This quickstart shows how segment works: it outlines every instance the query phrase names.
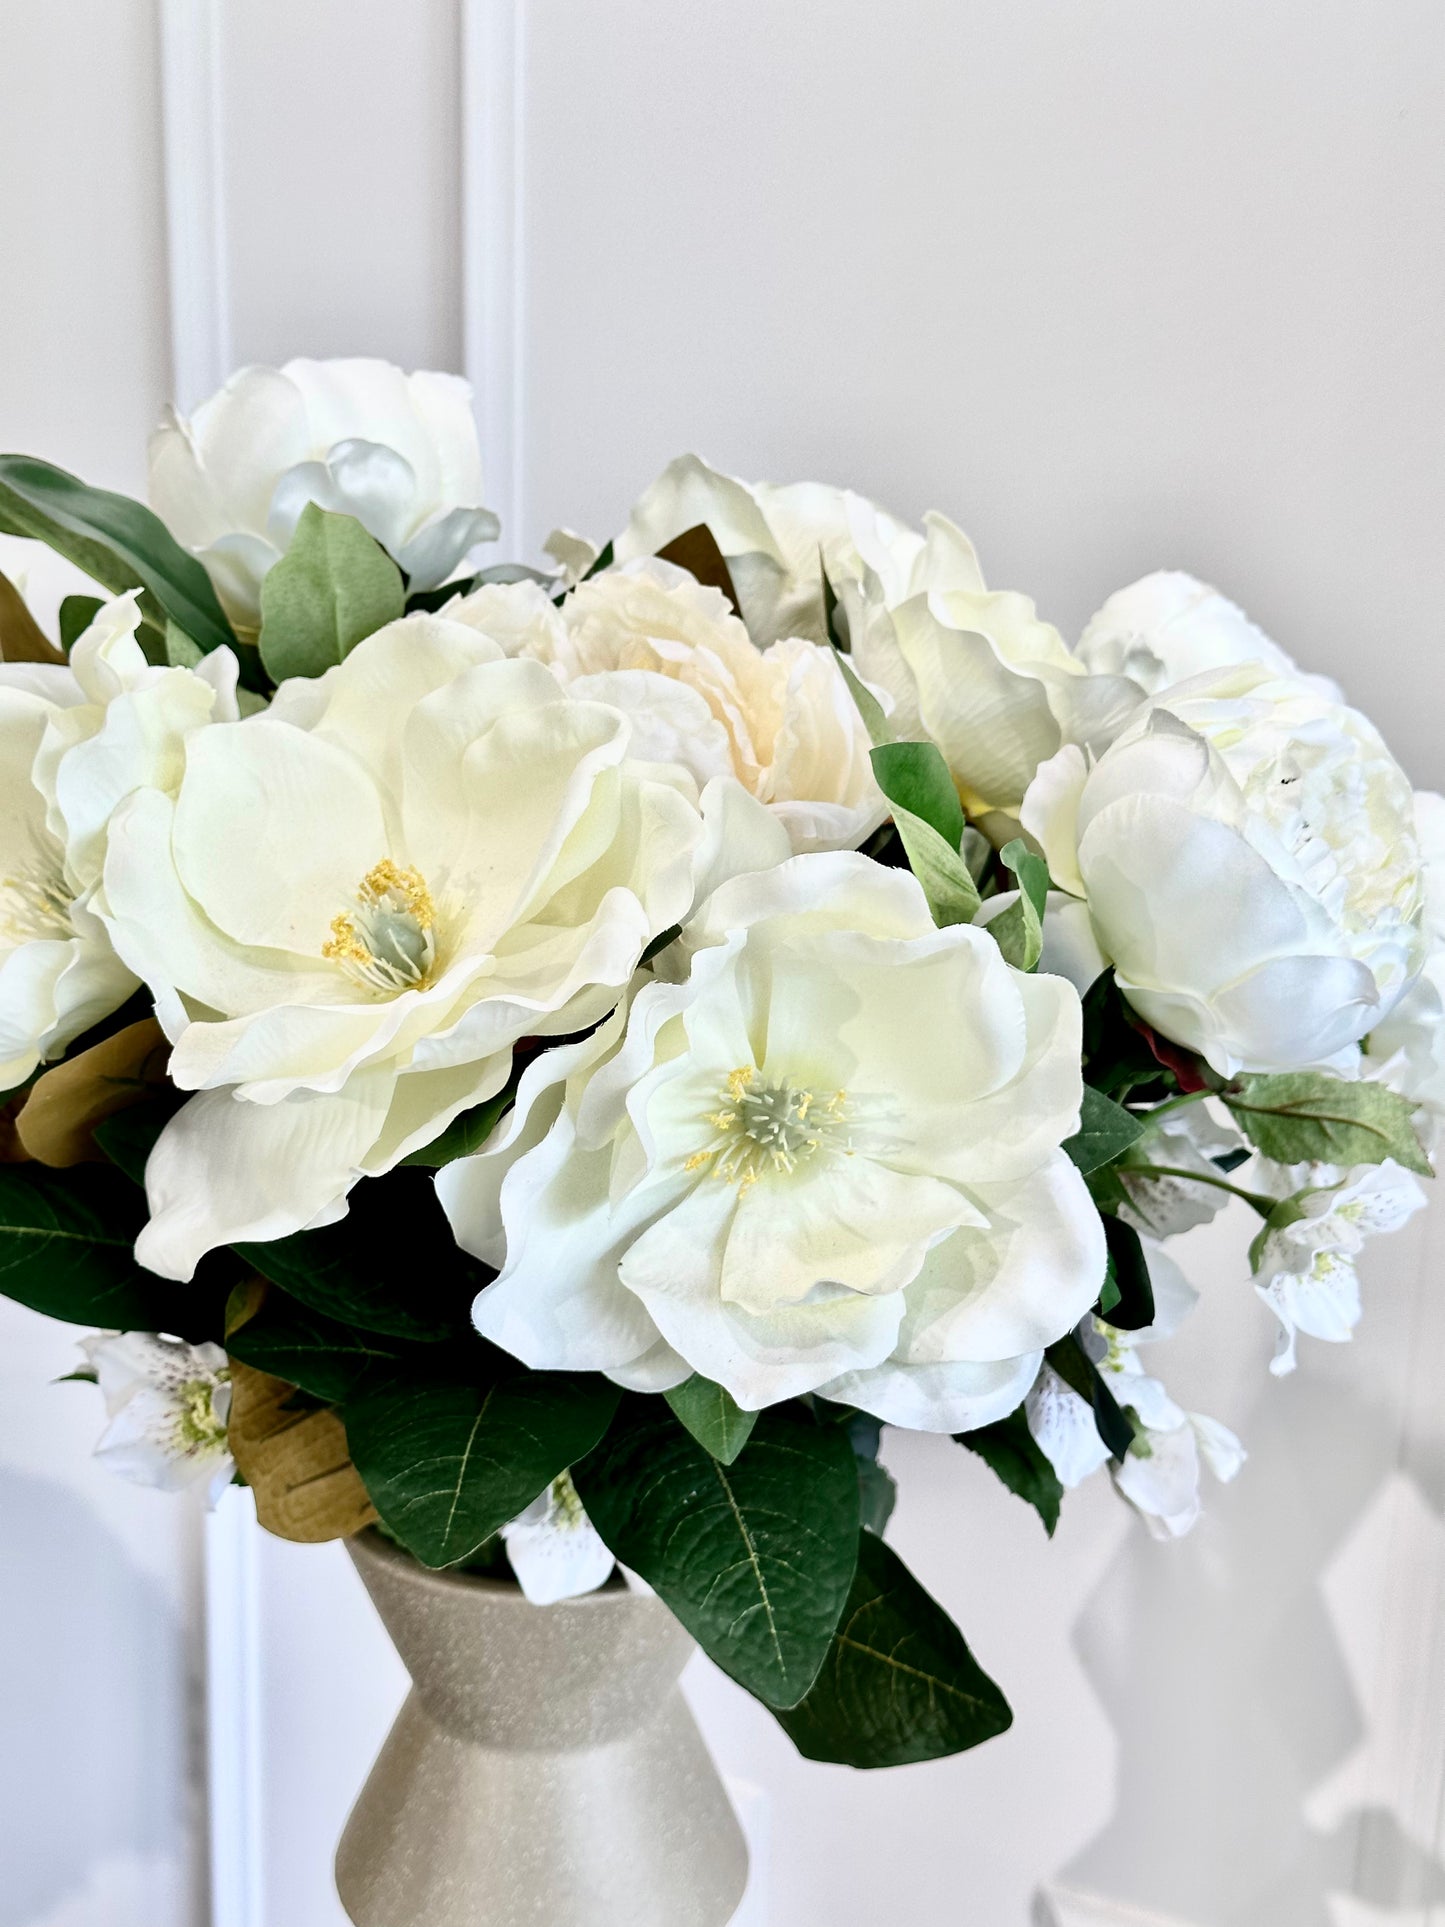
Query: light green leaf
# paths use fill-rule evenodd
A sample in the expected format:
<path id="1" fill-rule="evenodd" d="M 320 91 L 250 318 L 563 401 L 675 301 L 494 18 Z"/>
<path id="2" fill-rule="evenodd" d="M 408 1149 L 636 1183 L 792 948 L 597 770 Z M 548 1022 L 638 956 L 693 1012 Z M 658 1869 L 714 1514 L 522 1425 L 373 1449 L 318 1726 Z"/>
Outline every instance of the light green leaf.
<path id="1" fill-rule="evenodd" d="M 429 1378 L 401 1379 L 347 1401 L 343 1416 L 352 1460 L 385 1527 L 424 1564 L 437 1569 L 469 1557 L 516 1516 L 574 1461 L 589 1452 L 606 1430 L 621 1394 L 601 1375 L 517 1370 L 487 1384 L 439 1382 Z"/>
<path id="2" fill-rule="evenodd" d="M 260 650 L 265 668 L 277 682 L 289 677 L 318 675 L 342 661 L 358 642 L 405 613 L 405 594 L 400 570 L 355 518 L 322 509 L 313 501 L 304 508 L 287 552 L 266 575 L 262 584 Z"/>
<path id="3" fill-rule="evenodd" d="M 954 853 L 959 851 L 966 822 L 955 783 L 940 750 L 931 741 L 888 742 L 874 747 L 870 755 L 875 778 L 887 800 L 929 823 Z"/>
<path id="4" fill-rule="evenodd" d="M 733 1464 L 753 1431 L 758 1415 L 755 1411 L 743 1411 L 723 1387 L 697 1373 L 663 1394 L 676 1416 L 698 1442 L 723 1465 Z"/>
<path id="5" fill-rule="evenodd" d="M 861 1768 L 881 1768 L 946 1757 L 995 1737 L 1010 1726 L 1013 1716 L 999 1689 L 978 1666 L 959 1630 L 881 1538 L 865 1533 L 860 1542 L 857 1569 L 842 1618 L 816 1682 L 798 1706 L 775 1714 L 803 1757 Z"/>
<path id="6" fill-rule="evenodd" d="M 1043 859 L 1032 853 L 1022 839 L 1014 839 L 999 852 L 1002 863 L 1015 874 L 1019 887 L 1016 901 L 988 922 L 987 927 L 1008 962 L 1019 970 L 1034 971 L 1042 953 L 1042 919 L 1049 883 L 1047 866 Z"/>
<path id="7" fill-rule="evenodd" d="M 876 747 L 890 743 L 892 738 L 881 704 L 856 674 L 847 656 L 834 642 L 835 657 L 844 680 L 868 732 L 872 744 Z"/>
<path id="8" fill-rule="evenodd" d="M 147 619 L 160 641 L 166 617 L 175 621 L 206 651 L 236 642 L 205 569 L 176 542 L 159 518 L 141 504 L 119 494 L 90 488 L 71 474 L 28 456 L 0 454 L 0 528 L 45 542 L 113 594 L 140 587 L 155 601 Z"/>
<path id="9" fill-rule="evenodd" d="M 172 667 L 193 668 L 203 660 L 203 653 L 197 644 L 173 621 L 168 620 L 165 627 L 165 656 L 167 664 Z"/>
<path id="10" fill-rule="evenodd" d="M 1040 920 L 1044 917 L 1047 896 L 1051 883 L 1046 860 L 1040 855 L 1032 851 L 1022 838 L 1014 838 L 1004 845 L 1000 852 L 1000 861 L 1015 875 L 1021 892 L 1028 898 Z"/>
<path id="11" fill-rule="evenodd" d="M 1086 1084 L 1082 1099 L 1080 1129 L 1062 1146 L 1082 1173 L 1087 1174 L 1112 1162 L 1143 1136 L 1146 1126 L 1145 1121 Z"/>
<path id="12" fill-rule="evenodd" d="M 1050 1538 L 1057 1526 L 1064 1489 L 1049 1460 L 1034 1439 L 1028 1425 L 1025 1408 L 1021 1406 L 1009 1416 L 984 1427 L 955 1435 L 957 1441 L 982 1459 L 1009 1490 L 1036 1510 Z"/>
<path id="13" fill-rule="evenodd" d="M 1413 1108 L 1408 1100 L 1377 1082 L 1348 1081 L 1323 1072 L 1306 1071 L 1246 1076 L 1221 1096 L 1247 1137 L 1267 1157 L 1281 1164 L 1328 1163 L 1347 1167 L 1391 1159 L 1419 1175 L 1433 1175 L 1413 1126 Z"/>
<path id="14" fill-rule="evenodd" d="M 962 856 L 950 848 L 941 834 L 927 821 L 895 803 L 892 814 L 911 869 L 923 889 L 935 922 L 941 927 L 972 922 L 980 903 L 978 889 Z"/>
<path id="15" fill-rule="evenodd" d="M 753 1694 L 774 1707 L 794 1705 L 808 1691 L 826 1657 L 852 1581 L 860 1535 L 859 1492 L 853 1449 L 843 1428 L 820 1424 L 798 1404 L 777 1405 L 759 1416 L 746 1450 L 731 1467 L 721 1464 L 674 1418 L 664 1401 L 633 1396 L 626 1400 L 598 1451 L 571 1467 L 574 1482 L 596 1530 L 619 1560 L 643 1576 L 713 1659 Z"/>

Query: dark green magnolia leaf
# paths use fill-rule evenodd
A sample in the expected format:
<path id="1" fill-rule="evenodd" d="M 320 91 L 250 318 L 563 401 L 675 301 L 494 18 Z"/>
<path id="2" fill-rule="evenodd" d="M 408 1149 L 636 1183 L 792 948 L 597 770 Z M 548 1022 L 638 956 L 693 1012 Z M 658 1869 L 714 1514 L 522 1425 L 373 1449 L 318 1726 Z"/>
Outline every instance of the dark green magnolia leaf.
<path id="1" fill-rule="evenodd" d="M 143 1185 L 146 1164 L 160 1134 L 178 1106 L 168 1094 L 161 1098 L 145 1101 L 118 1113 L 98 1124 L 93 1133 L 95 1141 L 104 1153 L 133 1184 Z"/>
<path id="2" fill-rule="evenodd" d="M 1154 1102 L 1178 1095 L 1180 1086 L 1151 1050 L 1146 1035 L 1138 1025 L 1118 989 L 1112 970 L 1105 970 L 1088 989 L 1083 1000 L 1083 1068 L 1088 1085 L 1121 1103 L 1126 1096 L 1132 1101 Z"/>
<path id="3" fill-rule="evenodd" d="M 58 619 L 61 648 L 68 657 L 75 643 L 90 625 L 103 604 L 102 598 L 81 594 L 70 594 L 60 602 Z"/>
<path id="4" fill-rule="evenodd" d="M 1122 1295 L 1117 1282 L 1112 1261 L 1106 1262 L 1106 1273 L 1097 1304 L 1098 1314 L 1106 1318 L 1121 1301 Z"/>
<path id="5" fill-rule="evenodd" d="M 883 1541 L 866 1532 L 861 1539 L 856 1573 L 842 1618 L 816 1682 L 798 1706 L 775 1714 L 803 1757 L 865 1769 L 895 1766 L 954 1755 L 996 1736 L 1009 1728 L 1013 1716 L 1000 1690 L 977 1665 L 960 1631 Z"/>
<path id="6" fill-rule="evenodd" d="M 77 1166 L 63 1171 L 28 1163 L 0 1166 L 0 1292 L 34 1310 L 65 1321 L 106 1329 L 175 1332 L 187 1337 L 211 1336 L 216 1310 L 211 1296 L 202 1285 L 177 1286 L 142 1269 L 135 1262 L 132 1246 L 146 1219 L 145 1199 L 125 1177 L 101 1164 Z"/>
<path id="7" fill-rule="evenodd" d="M 958 1442 L 982 1459 L 1009 1490 L 1036 1510 L 1051 1538 L 1058 1522 L 1064 1489 L 1051 1464 L 1034 1439 L 1028 1425 L 1025 1408 L 1021 1406 L 1009 1416 L 984 1427 L 955 1435 Z"/>
<path id="8" fill-rule="evenodd" d="M 288 677 L 316 676 L 344 660 L 356 643 L 405 613 L 405 595 L 400 570 L 355 517 L 324 510 L 312 501 L 304 508 L 287 551 L 262 580 L 260 654 L 267 671 L 278 682 Z"/>
<path id="9" fill-rule="evenodd" d="M 259 1309 L 227 1337 L 227 1349 L 233 1356 L 258 1369 L 297 1386 L 330 1404 L 344 1403 L 373 1386 L 412 1370 L 427 1371 L 429 1353 L 453 1358 L 453 1345 L 417 1345 L 329 1318 L 297 1302 L 275 1287 L 259 1287 L 266 1295 Z M 483 1350 L 480 1338 L 475 1341 L 479 1354 Z"/>
<path id="10" fill-rule="evenodd" d="M 750 1437 L 758 1416 L 756 1412 L 742 1410 L 723 1387 L 695 1373 L 680 1385 L 666 1392 L 664 1396 L 676 1416 L 698 1442 L 715 1458 L 725 1465 L 732 1465 Z"/>
<path id="11" fill-rule="evenodd" d="M 1063 1147 L 1080 1171 L 1086 1174 L 1112 1162 L 1144 1134 L 1145 1122 L 1087 1084 L 1083 1092 L 1079 1131 L 1064 1143 Z"/>
<path id="12" fill-rule="evenodd" d="M 598 1375 L 524 1371 L 519 1367 L 486 1384 L 404 1379 L 365 1392 L 345 1405 L 344 1416 L 351 1457 L 384 1524 L 424 1565 L 443 1568 L 469 1557 L 517 1515 L 563 1471 L 591 1450 L 608 1427 L 620 1395 L 617 1388 Z"/>
<path id="13" fill-rule="evenodd" d="M 882 1536 L 896 1504 L 897 1487 L 893 1477 L 879 1461 L 882 1431 L 882 1423 L 870 1413 L 853 1412 L 842 1421 L 855 1453 L 859 1487 L 861 1523 L 869 1531 Z M 832 1422 L 831 1411 L 820 1401 L 815 1401 L 815 1410 L 827 1413 L 828 1422 Z"/>
<path id="14" fill-rule="evenodd" d="M 411 1153 L 402 1160 L 403 1165 L 437 1169 L 459 1158 L 472 1155 L 481 1149 L 502 1117 L 515 1100 L 518 1074 L 494 1097 L 460 1114 L 429 1144 Z"/>
<path id="15" fill-rule="evenodd" d="M 947 764 L 936 745 L 925 740 L 876 744 L 871 752 L 871 761 L 877 784 L 889 801 L 928 823 L 956 854 L 960 847 L 966 822 L 957 789 Z"/>
<path id="16" fill-rule="evenodd" d="M 0 454 L 0 527 L 45 542 L 113 594 L 142 587 L 155 604 L 148 615 L 152 627 L 162 633 L 165 619 L 173 619 L 205 652 L 236 641 L 204 567 L 177 543 L 163 524 L 148 508 L 122 495 L 91 488 L 64 471 L 30 457 Z"/>
<path id="17" fill-rule="evenodd" d="M 341 1322 L 398 1337 L 425 1340 L 470 1332 L 470 1304 L 493 1274 L 458 1249 L 430 1179 L 425 1172 L 399 1169 L 380 1179 L 363 1182 L 351 1192 L 349 1214 L 336 1224 L 271 1241 L 239 1244 L 234 1249 L 250 1265 L 303 1304 Z"/>
<path id="18" fill-rule="evenodd" d="M 826 636 L 831 646 L 843 656 L 851 652 L 851 643 L 846 614 L 841 608 L 838 597 L 829 577 L 823 553 L 820 547 L 819 558 L 825 630 Z M 887 739 L 874 737 L 875 742 Z"/>
<path id="19" fill-rule="evenodd" d="M 1244 1133 L 1263 1155 L 1281 1164 L 1328 1163 L 1344 1166 L 1381 1162 L 1388 1158 L 1421 1175 L 1433 1175 L 1415 1132 L 1411 1102 L 1383 1085 L 1368 1081 L 1350 1082 L 1320 1071 L 1247 1076 L 1222 1096 Z"/>
<path id="20" fill-rule="evenodd" d="M 1109 1323 L 1118 1330 L 1131 1331 L 1143 1330 L 1153 1323 L 1155 1315 L 1154 1295 L 1146 1257 L 1138 1234 L 1133 1227 L 1115 1216 L 1105 1216 L 1103 1221 L 1108 1251 L 1108 1270 L 1105 1283 L 1113 1286 L 1111 1305 L 1106 1314 Z"/>
<path id="21" fill-rule="evenodd" d="M 1121 1462 L 1134 1440 L 1134 1428 L 1075 1334 L 1070 1334 L 1046 1348 L 1045 1357 L 1060 1378 L 1091 1407 L 1099 1435 L 1115 1459 Z"/>
<path id="22" fill-rule="evenodd" d="M 732 1467 L 719 1463 L 675 1418 L 662 1400 L 628 1397 L 600 1448 L 573 1468 L 573 1478 L 593 1524 L 616 1557 L 647 1580 L 714 1661 L 772 1707 L 794 1705 L 809 1689 L 827 1654 L 852 1579 L 860 1531 L 858 1482 L 852 1445 L 842 1427 L 820 1424 L 801 1405 L 779 1405 L 760 1414 L 745 1451 Z"/>

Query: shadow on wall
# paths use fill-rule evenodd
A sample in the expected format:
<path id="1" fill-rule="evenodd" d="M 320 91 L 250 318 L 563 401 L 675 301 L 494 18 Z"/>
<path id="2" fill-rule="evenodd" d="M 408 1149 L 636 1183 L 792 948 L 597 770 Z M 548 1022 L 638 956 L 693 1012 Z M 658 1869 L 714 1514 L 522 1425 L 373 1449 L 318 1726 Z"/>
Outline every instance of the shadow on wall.
<path id="1" fill-rule="evenodd" d="M 0 1887 L 0 1927 L 25 1927 L 88 1885 L 102 1860 L 185 1856 L 187 1821 L 177 1790 L 187 1785 L 187 1701 L 182 1627 L 160 1587 L 131 1562 L 120 1542 L 72 1490 L 0 1466 L 0 1515 L 5 1553 L 0 1565 L 0 1729 L 8 1737 L 0 1756 L 0 1824 L 9 1846 Z"/>
<path id="2" fill-rule="evenodd" d="M 1345 1373 L 1300 1374 L 1261 1399 L 1249 1424 L 1252 1463 L 1227 1498 L 1218 1493 L 1200 1531 L 1177 1546 L 1133 1538 L 1110 1568 L 1080 1619 L 1077 1641 L 1083 1663 L 1118 1735 L 1118 1794 L 1111 1822 L 1035 1902 L 1035 1927 L 1332 1927 L 1328 1893 L 1351 1895 L 1391 1914 L 1445 1903 L 1445 1869 L 1403 1831 L 1394 1813 L 1361 1801 L 1326 1832 L 1312 1829 L 1305 1815 L 1310 1794 L 1366 1739 L 1376 1709 L 1359 1705 L 1341 1641 L 1369 1638 L 1378 1628 L 1335 1623 L 1319 1577 L 1371 1533 L 1374 1516 L 1395 1492 L 1399 1412 L 1364 1399 Z"/>

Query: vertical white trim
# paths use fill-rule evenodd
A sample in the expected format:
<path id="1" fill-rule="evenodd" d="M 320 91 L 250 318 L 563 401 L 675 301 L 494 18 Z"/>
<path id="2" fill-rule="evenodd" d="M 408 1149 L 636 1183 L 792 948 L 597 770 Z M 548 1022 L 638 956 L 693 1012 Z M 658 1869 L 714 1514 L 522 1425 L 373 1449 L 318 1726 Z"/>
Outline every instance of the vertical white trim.
<path id="1" fill-rule="evenodd" d="M 256 1562 L 256 1524 L 250 1493 L 231 1486 L 206 1521 L 205 1556 L 207 1718 L 211 1927 L 263 1927 L 262 1794 L 259 1611 Z"/>
<path id="2" fill-rule="evenodd" d="M 232 363 L 223 153 L 222 0 L 158 0 L 173 400 L 187 411 L 224 382 Z M 228 1489 L 204 1526 L 206 1733 L 211 1927 L 263 1927 L 261 1668 L 255 1520 L 249 1493 Z"/>
<path id="3" fill-rule="evenodd" d="M 521 0 L 462 0 L 461 123 L 463 305 L 462 330 L 464 365 L 475 392 L 489 502 L 498 510 L 503 526 L 501 556 L 520 560 L 538 534 L 528 526 L 523 418 L 524 326 L 523 120 L 525 92 L 525 17 Z"/>
<path id="4" fill-rule="evenodd" d="M 230 371 L 231 358 L 224 185 L 221 62 L 221 0 L 160 0 L 159 8 L 165 189 L 174 402 L 187 411 L 221 384 Z"/>

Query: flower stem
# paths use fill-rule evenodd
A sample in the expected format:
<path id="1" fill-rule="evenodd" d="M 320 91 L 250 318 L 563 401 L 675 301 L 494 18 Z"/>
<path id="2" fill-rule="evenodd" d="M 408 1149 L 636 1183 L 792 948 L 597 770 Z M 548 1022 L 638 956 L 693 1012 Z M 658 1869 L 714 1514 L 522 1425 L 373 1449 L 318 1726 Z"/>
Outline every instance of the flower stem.
<path id="1" fill-rule="evenodd" d="M 1133 1114 L 1146 1124 L 1151 1124 L 1157 1120 L 1217 1094 L 1208 1088 L 1195 1092 L 1188 1093 L 1147 1108 L 1136 1110 Z"/>
<path id="2" fill-rule="evenodd" d="M 1141 1176 L 1171 1177 L 1219 1189 L 1245 1201 L 1263 1217 L 1269 1217 L 1278 1201 L 1265 1194 L 1253 1192 L 1231 1183 L 1225 1178 L 1177 1167 L 1153 1165 L 1136 1165 L 1127 1167 L 1128 1175 Z"/>

